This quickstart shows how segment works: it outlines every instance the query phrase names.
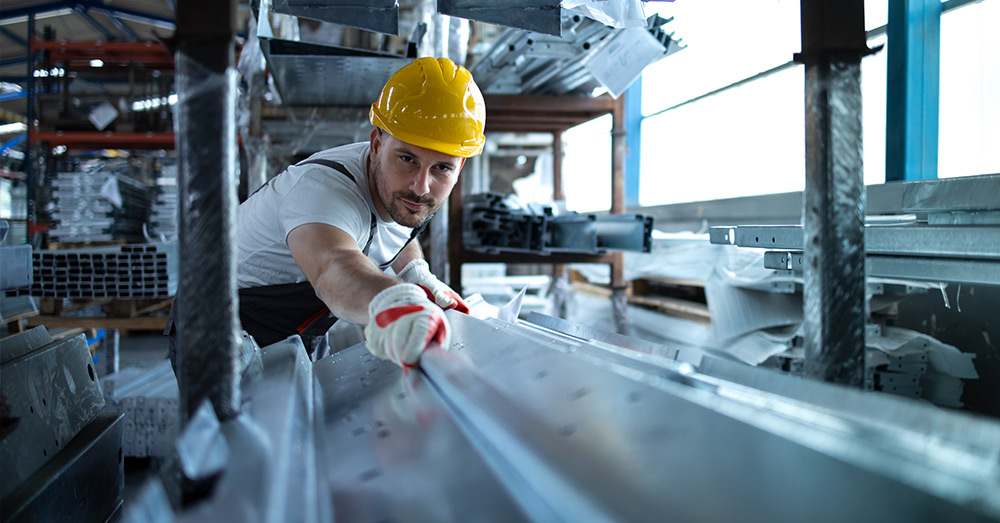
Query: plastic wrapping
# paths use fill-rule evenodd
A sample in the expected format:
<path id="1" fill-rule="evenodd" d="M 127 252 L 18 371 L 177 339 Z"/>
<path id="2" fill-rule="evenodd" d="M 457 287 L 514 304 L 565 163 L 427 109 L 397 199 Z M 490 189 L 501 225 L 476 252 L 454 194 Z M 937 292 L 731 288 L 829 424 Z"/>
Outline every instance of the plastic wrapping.
<path id="1" fill-rule="evenodd" d="M 865 197 L 862 168 L 860 59 L 850 61 L 818 59 L 806 65 L 806 187 L 804 193 L 805 266 L 804 283 L 805 342 L 808 373 L 813 377 L 845 384 L 860 386 L 864 379 L 864 340 L 866 320 L 864 222 Z"/>
<path id="2" fill-rule="evenodd" d="M 245 192 L 250 194 L 266 182 L 266 174 L 268 142 L 258 125 L 254 125 L 254 106 L 259 111 L 260 99 L 269 86 L 266 71 L 266 63 L 257 34 L 258 23 L 251 16 L 249 34 L 240 54 L 237 66 L 240 76 L 237 116 L 237 125 L 247 163 L 246 183 Z"/>
<path id="3" fill-rule="evenodd" d="M 605 0 L 563 0 L 561 8 L 577 12 L 611 27 L 621 28 L 646 26 L 646 18 L 642 0 L 609 1 Z"/>
<path id="4" fill-rule="evenodd" d="M 175 126 L 178 148 L 180 255 L 179 291 L 175 302 L 180 368 L 181 408 L 184 415 L 191 415 L 205 397 L 211 398 L 220 419 L 227 419 L 237 411 L 239 403 L 238 349 L 239 345 L 236 282 L 235 224 L 237 171 L 236 166 L 235 119 L 237 70 L 230 65 L 214 70 L 202 63 L 215 61 L 216 68 L 223 64 L 228 43 L 220 39 L 218 43 L 182 44 L 176 56 L 177 70 L 178 102 L 175 108 Z M 200 56 L 189 55 L 185 52 L 197 52 Z"/>

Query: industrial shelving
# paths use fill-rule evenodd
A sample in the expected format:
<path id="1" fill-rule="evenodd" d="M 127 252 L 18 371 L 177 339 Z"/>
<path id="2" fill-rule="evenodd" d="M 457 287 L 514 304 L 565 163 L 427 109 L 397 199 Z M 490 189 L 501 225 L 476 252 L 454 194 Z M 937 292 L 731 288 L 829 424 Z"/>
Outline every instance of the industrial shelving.
<path id="1" fill-rule="evenodd" d="M 562 133 L 571 128 L 607 114 L 612 114 L 612 199 L 611 214 L 625 213 L 624 180 L 625 135 L 624 130 L 624 97 L 616 100 L 607 95 L 596 97 L 544 96 L 536 95 L 486 95 L 487 117 L 486 132 L 539 132 L 553 134 L 554 180 L 553 195 L 556 200 L 562 200 Z M 461 176 L 449 198 L 447 259 L 449 263 L 449 283 L 460 293 L 462 288 L 462 264 L 470 263 L 552 264 L 556 273 L 561 272 L 560 265 L 570 263 L 591 263 L 608 264 L 611 268 L 611 288 L 624 292 L 624 257 L 620 251 L 600 255 L 555 253 L 550 255 L 512 254 L 490 254 L 466 250 L 461 242 L 463 226 L 463 182 Z"/>

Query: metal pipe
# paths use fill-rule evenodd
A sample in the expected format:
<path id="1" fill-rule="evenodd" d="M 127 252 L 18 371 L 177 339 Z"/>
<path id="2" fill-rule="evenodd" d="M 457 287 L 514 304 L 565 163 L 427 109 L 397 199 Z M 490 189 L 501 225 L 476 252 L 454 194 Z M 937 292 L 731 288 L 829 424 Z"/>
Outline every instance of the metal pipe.
<path id="1" fill-rule="evenodd" d="M 236 0 L 182 0 L 177 3 L 176 57 L 178 102 L 175 108 L 175 127 L 178 155 L 180 277 L 176 312 L 179 379 L 182 423 L 186 423 L 205 399 L 210 398 L 220 420 L 224 421 L 236 415 L 239 406 L 238 329 L 234 224 L 236 204 L 235 82 L 234 47 Z"/>
<path id="2" fill-rule="evenodd" d="M 26 201 L 27 207 L 26 217 L 29 223 L 36 222 L 36 187 L 34 156 L 34 143 L 33 136 L 35 132 L 34 128 L 36 92 L 36 81 L 34 75 L 34 54 L 33 47 L 35 28 L 35 14 L 27 14 L 27 30 L 26 39 L 28 43 L 28 49 L 26 65 L 27 72 L 26 81 L 27 98 L 26 102 L 27 136 L 27 145 L 25 150 L 24 167 L 26 178 Z M 28 243 L 33 243 L 30 229 Z"/>
<path id="3" fill-rule="evenodd" d="M 610 212 L 614 214 L 623 214 L 625 210 L 625 162 L 627 151 L 627 133 L 625 125 L 625 98 L 622 97 L 615 101 L 612 112 L 612 200 Z M 621 251 L 612 254 L 614 260 L 610 268 L 611 272 L 612 308 L 617 332 L 625 335 L 627 326 L 627 307 L 626 284 L 624 276 L 624 255 Z"/>
<path id="4" fill-rule="evenodd" d="M 805 63 L 806 169 L 803 216 L 805 233 L 804 299 L 806 374 L 821 380 L 861 387 L 864 381 L 864 341 L 866 316 L 864 224 L 865 207 L 862 162 L 860 70 L 860 58 L 869 51 L 865 40 L 863 0 L 853 0 L 834 4 L 820 0 L 801 0 L 802 52 L 796 59 Z"/>

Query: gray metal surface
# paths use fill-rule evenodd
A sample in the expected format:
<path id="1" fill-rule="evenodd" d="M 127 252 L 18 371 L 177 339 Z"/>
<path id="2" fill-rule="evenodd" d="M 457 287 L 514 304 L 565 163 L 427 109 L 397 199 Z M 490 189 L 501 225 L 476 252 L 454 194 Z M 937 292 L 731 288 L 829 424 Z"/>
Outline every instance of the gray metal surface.
<path id="1" fill-rule="evenodd" d="M 653 218 L 645 215 L 637 214 L 629 215 L 608 215 L 596 216 L 595 226 L 597 230 L 598 248 L 610 250 L 623 250 L 646 253 L 651 252 L 652 246 L 651 234 L 653 227 Z"/>
<path id="2" fill-rule="evenodd" d="M 53 339 L 44 326 L 38 326 L 21 333 L 0 340 L 0 364 L 4 364 L 13 359 L 39 348 L 52 342 Z"/>
<path id="3" fill-rule="evenodd" d="M 865 228 L 865 244 L 867 254 L 877 254 L 909 256 L 1000 259 L 1000 251 L 996 247 L 1000 242 L 1000 227 L 984 226 L 907 224 L 909 225 L 870 225 Z M 742 247 L 799 250 L 803 250 L 804 238 L 802 225 L 741 225 L 712 227 L 709 234 L 711 243 L 736 245 Z"/>
<path id="4" fill-rule="evenodd" d="M 355 522 L 398 520 L 423 521 L 523 521 L 525 516 L 494 476 L 485 460 L 467 440 L 459 426 L 419 370 L 404 376 L 393 363 L 375 358 L 360 344 L 314 363 L 314 371 L 317 385 L 322 391 L 323 423 L 320 432 L 325 450 L 323 465 L 332 494 L 335 519 Z"/>
<path id="5" fill-rule="evenodd" d="M 939 437 L 937 432 L 886 427 L 878 418 L 858 419 L 845 409 L 816 408 L 802 402 L 712 378 L 684 368 L 663 368 L 654 374 L 619 365 L 580 349 L 582 342 L 548 337 L 516 325 L 501 326 L 449 313 L 454 331 L 452 354 L 428 353 L 429 375 L 453 410 L 476 424 L 485 444 L 501 455 L 496 459 L 530 482 L 551 478 L 554 484 L 528 483 L 556 506 L 557 519 L 573 520 L 582 515 L 604 515 L 617 520 L 777 521 L 914 520 L 970 520 L 1000 518 L 998 442 Z M 828 395 L 840 388 L 813 382 Z M 903 399 L 882 397 L 888 405 Z M 983 421 L 995 433 L 996 423 Z"/>
<path id="6" fill-rule="evenodd" d="M 0 506 L 3 520 L 11 522 L 64 521 L 106 521 L 121 507 L 124 478 L 122 448 L 122 414 L 107 413 L 100 415 L 86 426 L 55 455 L 47 464 L 9 495 L 5 495 Z M 5 471 L 4 483 L 9 481 Z"/>
<path id="7" fill-rule="evenodd" d="M 801 191 L 793 192 L 654 206 L 629 207 L 627 212 L 639 212 L 653 216 L 659 229 L 667 232 L 698 230 L 704 225 L 719 226 L 735 223 L 755 224 L 800 224 L 803 196 Z M 896 182 L 877 185 L 865 186 L 868 216 L 900 214 L 902 210 L 902 197 L 904 182 Z"/>
<path id="8" fill-rule="evenodd" d="M 349 26 L 371 31 L 396 35 L 399 31 L 398 26 L 398 0 L 272 0 L 273 10 L 279 13 Z"/>
<path id="9" fill-rule="evenodd" d="M 673 346 L 663 345 L 616 333 L 578 324 L 558 318 L 531 311 L 525 320 L 531 324 L 537 325 L 546 329 L 581 339 L 596 342 L 604 343 L 640 352 L 683 362 L 687 362 L 695 366 L 699 365 L 704 354 L 701 350 L 688 346 L 677 345 Z"/>
<path id="10" fill-rule="evenodd" d="M 991 260 L 943 258 L 929 258 L 905 256 L 869 256 L 866 261 L 868 274 L 872 276 L 918 280 L 993 285 L 1000 285 L 1000 262 Z"/>
<path id="11" fill-rule="evenodd" d="M 866 274 L 870 277 L 891 278 L 909 280 L 1000 285 L 1000 263 L 996 260 L 950 258 L 934 258 L 911 256 L 887 256 L 870 254 L 866 258 Z M 800 252 L 778 251 L 767 251 L 764 258 L 764 267 L 769 269 L 803 271 L 804 255 Z"/>
<path id="12" fill-rule="evenodd" d="M 5 496 L 56 456 L 59 451 L 102 410 L 105 403 L 84 335 L 80 335 L 53 342 L 4 362 L 0 368 L 0 392 L 4 398 L 8 412 L 4 414 L 10 421 L 9 431 L 0 442 L 0 468 L 3 472 L 4 481 L 0 485 L 0 495 Z"/>
<path id="13" fill-rule="evenodd" d="M 376 101 L 385 82 L 399 69 L 412 60 L 408 58 L 381 53 L 367 52 L 351 49 L 275 39 L 261 38 L 261 45 L 283 102 L 288 105 L 327 106 L 358 106 L 367 107 Z"/>
<path id="14" fill-rule="evenodd" d="M 557 36 L 561 36 L 560 0 L 437 0 L 438 13 L 520 29 Z"/>
<path id="15" fill-rule="evenodd" d="M 32 283 L 32 245 L 5 245 L 0 247 L 0 266 L 4 267 L 0 273 L 0 291 L 30 287 Z"/>
<path id="16" fill-rule="evenodd" d="M 906 212 L 917 212 L 921 213 L 961 211 L 995 210 L 1000 209 L 1000 174 L 987 175 L 903 183 L 902 210 Z"/>

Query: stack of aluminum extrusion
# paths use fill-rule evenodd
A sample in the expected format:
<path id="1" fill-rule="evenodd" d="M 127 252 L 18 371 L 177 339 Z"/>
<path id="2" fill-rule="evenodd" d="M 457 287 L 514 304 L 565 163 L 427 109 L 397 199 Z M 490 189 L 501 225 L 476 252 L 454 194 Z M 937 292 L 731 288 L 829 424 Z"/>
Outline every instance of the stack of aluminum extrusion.
<path id="1" fill-rule="evenodd" d="M 31 291 L 32 296 L 62 298 L 165 298 L 175 294 L 177 286 L 177 247 L 175 243 L 160 244 L 145 244 L 49 251 L 34 251 L 33 256 L 34 281 Z"/>
<path id="2" fill-rule="evenodd" d="M 642 214 L 590 214 L 568 213 L 556 215 L 551 205 L 522 204 L 513 197 L 494 193 L 482 193 L 469 196 L 463 205 L 463 243 L 467 249 L 486 253 L 517 252 L 540 254 L 563 253 L 601 254 L 610 250 L 623 250 L 650 252 L 652 243 L 653 218 Z"/>
<path id="3" fill-rule="evenodd" d="M 8 521 L 106 521 L 121 509 L 124 482 L 122 452 L 122 415 L 101 413 L 105 403 L 84 335 L 54 341 L 44 327 L 37 328 L 0 340 L 0 368 L 3 378 L 0 382 L 2 429 L 0 443 L 0 467 L 3 477 L 0 487 L 0 519 Z"/>
<path id="4" fill-rule="evenodd" d="M 168 360 L 150 368 L 128 367 L 101 379 L 107 403 L 125 415 L 124 424 L 124 455 L 130 457 L 166 457 L 176 437 L 179 425 L 178 408 L 179 389 Z"/>
<path id="5" fill-rule="evenodd" d="M 55 224 L 49 231 L 50 240 L 64 242 L 89 242 L 122 239 L 129 241 L 143 240 L 142 227 L 146 220 L 151 203 L 151 195 L 148 187 L 124 174 L 103 167 L 93 172 L 58 172 L 50 182 L 52 202 L 47 210 Z"/>

